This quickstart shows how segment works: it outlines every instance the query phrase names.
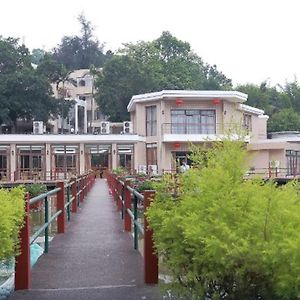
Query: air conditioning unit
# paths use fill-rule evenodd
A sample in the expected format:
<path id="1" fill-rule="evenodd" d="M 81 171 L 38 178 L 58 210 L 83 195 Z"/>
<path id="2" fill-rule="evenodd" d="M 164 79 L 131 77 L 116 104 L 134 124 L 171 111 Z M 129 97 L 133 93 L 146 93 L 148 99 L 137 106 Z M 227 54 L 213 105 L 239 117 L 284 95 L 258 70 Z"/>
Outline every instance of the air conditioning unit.
<path id="1" fill-rule="evenodd" d="M 110 122 L 104 121 L 102 122 L 100 122 L 100 134 L 109 134 L 110 132 Z"/>
<path id="2" fill-rule="evenodd" d="M 132 122 L 128 121 L 124 121 L 123 124 L 123 133 L 125 134 L 129 134 L 133 133 L 133 129 Z"/>
<path id="3" fill-rule="evenodd" d="M 33 124 L 33 134 L 43 134 L 44 130 L 42 129 L 44 129 L 43 122 L 41 121 L 34 121 Z"/>

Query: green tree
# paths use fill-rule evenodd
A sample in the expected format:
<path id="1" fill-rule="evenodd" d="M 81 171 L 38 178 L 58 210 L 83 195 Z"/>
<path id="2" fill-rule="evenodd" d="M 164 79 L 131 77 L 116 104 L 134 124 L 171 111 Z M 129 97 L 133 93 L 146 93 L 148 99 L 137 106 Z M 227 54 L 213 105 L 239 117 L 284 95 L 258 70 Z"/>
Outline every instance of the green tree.
<path id="1" fill-rule="evenodd" d="M 276 113 L 271 116 L 267 124 L 268 126 L 268 132 L 287 131 L 300 131 L 300 115 L 292 109 L 288 109 L 284 109 L 279 112 Z"/>
<path id="2" fill-rule="evenodd" d="M 43 58 L 46 52 L 45 51 L 45 50 L 38 48 L 34 49 L 33 49 L 31 53 L 31 62 L 36 65 L 39 65 L 40 62 Z"/>
<path id="3" fill-rule="evenodd" d="M 83 14 L 78 16 L 78 20 L 81 26 L 81 35 L 69 36 L 64 36 L 60 44 L 55 48 L 53 53 L 53 57 L 59 64 L 63 64 L 68 70 L 81 69 L 88 69 L 92 65 L 99 67 L 104 64 L 105 56 L 103 53 L 103 46 L 93 35 L 93 31 L 94 29 L 90 21 L 87 20 Z"/>
<path id="4" fill-rule="evenodd" d="M 278 112 L 283 109 L 291 107 L 291 102 L 287 94 L 283 91 L 278 90 L 278 88 L 269 86 L 267 82 L 263 82 L 259 85 L 251 84 L 241 85 L 236 87 L 237 90 L 246 93 L 248 96 L 247 104 L 264 110 L 266 114 L 270 115 L 270 116 L 274 113 Z"/>
<path id="5" fill-rule="evenodd" d="M 151 227 L 154 231 L 154 240 L 157 251 L 173 278 L 172 291 L 187 299 L 299 299 L 300 279 L 298 275 L 300 271 L 300 259 L 299 252 L 300 242 L 299 235 L 300 225 L 299 184 L 293 181 L 284 186 L 277 186 L 271 181 L 266 183 L 259 179 L 244 180 L 243 176 L 247 167 L 245 162 L 246 154 L 243 142 L 225 140 L 205 149 L 205 164 L 202 160 L 204 155 L 197 155 L 197 150 L 192 158 L 196 162 L 194 168 L 179 176 L 179 185 L 175 190 L 173 182 L 167 177 L 158 188 L 155 199 L 147 213 Z"/>
<path id="6" fill-rule="evenodd" d="M 56 111 L 54 99 L 52 97 L 52 90 L 48 80 L 45 76 L 41 76 L 31 67 L 30 56 L 28 49 L 24 45 L 20 46 L 17 39 L 7 38 L 9 39 L 4 39 L 0 38 L 0 123 L 6 123 L 14 126 L 18 118 L 21 118 L 29 120 L 33 119 L 47 121 L 49 116 Z"/>
<path id="7" fill-rule="evenodd" d="M 157 91 L 165 89 L 231 89 L 231 80 L 226 78 L 222 73 L 217 70 L 216 66 L 211 66 L 203 63 L 202 59 L 192 52 L 189 43 L 185 42 L 179 40 L 168 32 L 163 32 L 159 38 L 151 42 L 139 42 L 136 44 L 127 44 L 116 54 L 111 57 L 105 64 L 102 73 L 96 83 L 97 91 L 96 98 L 103 113 L 110 116 L 110 120 L 115 121 L 120 121 L 129 117 L 126 108 L 132 96 L 136 94 Z M 118 112 L 115 111 L 118 106 Z"/>

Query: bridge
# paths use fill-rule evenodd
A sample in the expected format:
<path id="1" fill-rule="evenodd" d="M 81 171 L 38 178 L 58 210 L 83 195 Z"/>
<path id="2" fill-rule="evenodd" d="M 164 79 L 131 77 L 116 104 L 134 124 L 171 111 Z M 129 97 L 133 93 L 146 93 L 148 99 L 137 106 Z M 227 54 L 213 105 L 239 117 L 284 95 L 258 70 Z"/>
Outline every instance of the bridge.
<path id="1" fill-rule="evenodd" d="M 86 177 L 82 182 L 75 180 L 64 187 L 56 188 L 53 193 L 57 191 L 57 229 L 58 233 L 48 245 L 48 233 L 45 230 L 45 252 L 31 270 L 28 255 L 28 248 L 17 259 L 16 266 L 15 291 L 8 299 L 13 300 L 75 299 L 102 299 L 121 300 L 147 299 L 152 300 L 162 299 L 157 282 L 157 271 L 153 265 L 153 251 L 141 255 L 138 249 L 136 212 L 130 213 L 129 208 L 127 212 L 124 203 L 129 200 L 134 203 L 133 198 L 138 199 L 123 185 L 122 195 L 128 200 L 122 200 L 119 193 L 120 187 L 112 179 L 94 179 L 94 176 Z M 23 237 L 21 247 L 27 247 L 35 237 L 27 237 L 26 224 L 22 230 Z M 44 198 L 40 196 L 35 202 Z M 47 217 L 48 224 L 52 218 Z M 44 226 L 40 231 L 48 229 Z M 134 227 L 133 234 L 130 229 Z M 63 204 L 58 203 L 63 199 Z M 147 248 L 146 244 L 141 247 Z M 144 238 L 146 243 L 146 232 Z"/>

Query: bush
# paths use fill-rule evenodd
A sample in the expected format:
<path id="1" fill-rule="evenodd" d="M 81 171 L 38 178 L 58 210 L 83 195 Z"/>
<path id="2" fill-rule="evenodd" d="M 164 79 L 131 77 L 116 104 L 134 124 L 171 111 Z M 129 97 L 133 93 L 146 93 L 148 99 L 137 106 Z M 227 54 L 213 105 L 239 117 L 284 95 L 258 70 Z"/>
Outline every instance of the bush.
<path id="1" fill-rule="evenodd" d="M 47 192 L 47 188 L 46 185 L 42 184 L 35 183 L 33 184 L 26 185 L 26 192 L 28 192 L 31 198 L 35 197 L 43 193 L 45 193 Z"/>
<path id="2" fill-rule="evenodd" d="M 20 228 L 23 223 L 24 215 L 24 197 L 25 193 L 24 188 L 18 187 L 10 190 L 0 189 L 0 260 L 8 259 L 14 256 L 18 253 L 18 249 L 19 239 L 18 237 Z"/>
<path id="3" fill-rule="evenodd" d="M 246 153 L 242 142 L 223 141 L 217 144 L 210 150 L 206 149 L 205 163 L 198 152 L 194 152 L 196 164 L 194 168 L 179 176 L 180 185 L 175 198 L 168 177 L 158 187 L 155 199 L 148 211 L 150 226 L 154 231 L 155 246 L 163 262 L 170 271 L 173 279 L 172 286 L 173 293 L 188 299 L 299 299 L 300 291 L 300 240 L 299 236 L 300 226 L 299 184 L 293 181 L 284 186 L 278 186 L 272 181 L 265 183 L 259 179 L 245 181 L 242 176 L 247 168 L 245 163 Z"/>

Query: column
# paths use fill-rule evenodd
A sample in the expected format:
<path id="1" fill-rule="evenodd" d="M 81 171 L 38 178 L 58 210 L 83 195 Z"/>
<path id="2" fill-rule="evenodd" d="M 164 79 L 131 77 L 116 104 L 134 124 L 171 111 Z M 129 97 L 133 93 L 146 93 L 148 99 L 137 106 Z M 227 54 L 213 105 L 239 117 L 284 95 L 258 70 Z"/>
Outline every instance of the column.
<path id="1" fill-rule="evenodd" d="M 75 107 L 75 129 L 74 127 L 75 131 L 75 134 L 79 133 L 78 132 L 78 105 L 76 102 L 74 109 Z"/>
<path id="2" fill-rule="evenodd" d="M 16 154 L 17 156 L 16 149 L 16 144 L 11 144 L 10 147 L 10 156 L 9 154 L 10 160 L 10 174 L 11 172 L 10 177 L 11 181 L 14 181 L 15 179 L 16 163 Z"/>
<path id="3" fill-rule="evenodd" d="M 115 169 L 116 168 L 118 164 L 117 159 L 118 155 L 117 150 L 117 144 L 113 143 L 112 146 L 112 169 Z"/>
<path id="4" fill-rule="evenodd" d="M 80 174 L 84 174 L 85 172 L 85 153 L 84 144 L 82 143 L 80 143 L 79 148 L 80 153 L 79 158 Z"/>
<path id="5" fill-rule="evenodd" d="M 87 104 L 85 101 L 84 110 L 84 132 L 86 135 L 87 131 Z"/>
<path id="6" fill-rule="evenodd" d="M 45 146 L 45 152 L 46 150 L 45 155 L 46 155 L 45 158 L 45 164 L 46 180 L 52 179 L 51 178 L 51 145 L 47 143 Z"/>

